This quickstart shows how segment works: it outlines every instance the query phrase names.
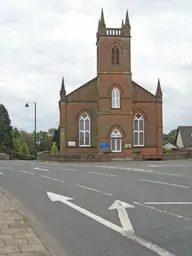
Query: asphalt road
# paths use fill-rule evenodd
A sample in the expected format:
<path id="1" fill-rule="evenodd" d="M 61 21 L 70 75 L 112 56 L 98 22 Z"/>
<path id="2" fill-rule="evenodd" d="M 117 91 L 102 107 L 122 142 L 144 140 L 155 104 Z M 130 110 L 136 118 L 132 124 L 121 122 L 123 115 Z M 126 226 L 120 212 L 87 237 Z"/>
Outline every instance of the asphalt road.
<path id="1" fill-rule="evenodd" d="M 0 186 L 13 195 L 31 214 L 31 219 L 43 229 L 45 234 L 49 234 L 49 239 L 55 251 L 57 256 L 150 256 L 158 255 L 163 256 L 192 256 L 192 161 L 150 162 L 131 162 L 93 163 L 63 164 L 28 161 L 0 161 Z M 111 205 L 113 209 L 109 209 Z"/>

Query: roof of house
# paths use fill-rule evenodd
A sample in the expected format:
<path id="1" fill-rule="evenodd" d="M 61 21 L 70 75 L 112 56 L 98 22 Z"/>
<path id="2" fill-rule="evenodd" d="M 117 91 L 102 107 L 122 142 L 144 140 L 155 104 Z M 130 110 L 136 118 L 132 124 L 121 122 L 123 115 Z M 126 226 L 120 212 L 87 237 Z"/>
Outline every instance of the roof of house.
<path id="1" fill-rule="evenodd" d="M 184 148 L 191 147 L 192 147 L 192 126 L 178 126 L 177 134 L 178 136 L 178 132 L 180 132 L 180 133 L 183 143 Z M 175 137 L 177 138 L 177 136 Z"/>
<path id="2" fill-rule="evenodd" d="M 163 144 L 164 147 L 165 145 L 170 144 L 174 146 L 175 147 L 177 147 L 177 145 L 176 145 L 170 141 L 167 141 L 164 143 Z"/>

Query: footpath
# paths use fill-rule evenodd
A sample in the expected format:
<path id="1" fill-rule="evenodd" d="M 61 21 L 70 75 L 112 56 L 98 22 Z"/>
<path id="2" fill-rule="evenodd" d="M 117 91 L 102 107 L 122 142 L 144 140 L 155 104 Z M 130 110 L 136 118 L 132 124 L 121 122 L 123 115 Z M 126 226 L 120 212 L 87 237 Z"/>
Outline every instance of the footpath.
<path id="1" fill-rule="evenodd" d="M 34 230 L 30 227 L 26 218 L 22 214 L 17 207 L 9 197 L 0 190 L 0 256 L 52 256 L 45 247 L 39 237 L 35 234 Z"/>

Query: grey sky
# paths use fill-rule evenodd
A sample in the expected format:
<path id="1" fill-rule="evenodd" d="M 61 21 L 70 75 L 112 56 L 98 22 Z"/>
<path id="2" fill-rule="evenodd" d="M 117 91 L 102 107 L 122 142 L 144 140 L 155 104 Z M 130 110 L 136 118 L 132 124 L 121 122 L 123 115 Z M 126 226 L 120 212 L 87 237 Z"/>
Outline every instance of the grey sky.
<path id="1" fill-rule="evenodd" d="M 133 80 L 154 93 L 156 89 L 158 76 L 160 78 L 164 96 L 164 133 L 181 125 L 192 125 L 191 117 L 192 103 L 191 97 L 192 93 L 192 78 L 191 74 L 192 66 L 192 34 L 191 30 L 192 22 L 192 2 L 188 0 L 109 0 L 98 0 L 94 2 L 87 0 L 16 0 L 1 1 L 0 17 L 0 102 L 6 105 L 12 121 L 12 125 L 29 131 L 33 130 L 33 108 L 24 109 L 25 101 L 37 101 L 38 129 L 47 129 L 58 125 L 59 116 L 58 105 L 61 76 L 65 77 L 67 92 L 70 92 L 96 75 L 96 32 L 102 6 L 104 9 L 105 19 L 107 27 L 120 27 L 122 18 L 124 18 L 126 9 L 128 9 L 132 28 L 132 66 Z"/>

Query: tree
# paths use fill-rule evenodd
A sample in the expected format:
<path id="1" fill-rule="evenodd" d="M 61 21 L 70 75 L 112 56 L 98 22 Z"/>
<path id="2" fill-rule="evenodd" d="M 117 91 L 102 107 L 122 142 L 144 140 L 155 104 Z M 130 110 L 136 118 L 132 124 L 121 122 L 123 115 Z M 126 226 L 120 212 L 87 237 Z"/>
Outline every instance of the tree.
<path id="1" fill-rule="evenodd" d="M 20 132 L 19 131 L 16 127 L 12 129 L 12 138 L 20 138 Z"/>
<path id="2" fill-rule="evenodd" d="M 54 131 L 53 140 L 54 143 L 55 141 L 58 146 L 58 149 L 60 149 L 60 125 L 57 130 L 56 128 Z"/>
<path id="3" fill-rule="evenodd" d="M 21 146 L 18 138 L 13 138 L 13 145 L 14 151 L 20 153 L 21 151 Z"/>
<path id="4" fill-rule="evenodd" d="M 8 111 L 7 110 L 3 104 L 0 104 L 0 151 L 6 153 L 11 152 L 9 151 L 13 148 L 12 137 L 12 130 L 11 121 L 9 117 Z"/>
<path id="5" fill-rule="evenodd" d="M 53 154 L 57 154 L 58 152 L 58 150 L 56 142 L 53 142 L 51 150 L 52 155 Z"/>
<path id="6" fill-rule="evenodd" d="M 21 147 L 21 153 L 27 155 L 29 155 L 29 151 L 27 146 L 26 143 L 23 143 Z"/>

